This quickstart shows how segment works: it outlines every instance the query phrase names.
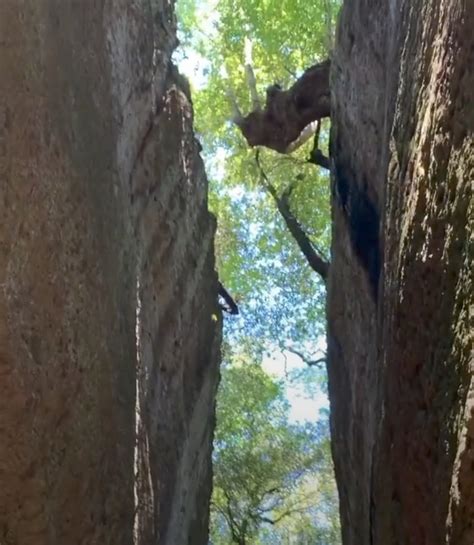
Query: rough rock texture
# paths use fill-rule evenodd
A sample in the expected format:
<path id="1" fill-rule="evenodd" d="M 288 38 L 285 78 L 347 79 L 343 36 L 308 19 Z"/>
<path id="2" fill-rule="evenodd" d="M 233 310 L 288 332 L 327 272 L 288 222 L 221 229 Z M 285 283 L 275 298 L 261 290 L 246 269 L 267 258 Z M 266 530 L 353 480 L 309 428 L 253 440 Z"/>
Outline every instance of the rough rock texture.
<path id="1" fill-rule="evenodd" d="M 210 492 L 210 455 L 221 319 L 216 304 L 217 281 L 213 265 L 213 220 L 207 210 L 207 184 L 191 129 L 192 115 L 186 87 L 169 62 L 176 38 L 172 6 L 168 0 L 7 0 L 0 2 L 0 412 L 0 545 L 206 544 L 207 504 Z"/>
<path id="2" fill-rule="evenodd" d="M 474 178 L 474 2 L 470 0 L 344 0 L 332 66 L 333 246 L 328 298 L 329 384 L 332 413 L 333 452 L 340 495 L 344 545 L 403 545 L 473 544 L 474 538 L 474 366 L 472 346 L 473 270 L 473 219 L 472 185 Z"/>

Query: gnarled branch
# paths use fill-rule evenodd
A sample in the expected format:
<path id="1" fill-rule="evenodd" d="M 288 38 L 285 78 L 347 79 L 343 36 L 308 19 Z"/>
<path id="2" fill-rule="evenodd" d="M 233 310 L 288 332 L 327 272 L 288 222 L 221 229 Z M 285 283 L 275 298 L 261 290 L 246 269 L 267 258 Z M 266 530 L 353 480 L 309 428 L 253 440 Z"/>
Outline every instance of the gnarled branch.
<path id="1" fill-rule="evenodd" d="M 250 146 L 264 146 L 282 153 L 287 153 L 293 150 L 303 131 L 315 121 L 330 115 L 329 71 L 331 62 L 327 60 L 308 68 L 299 79 L 287 91 L 283 90 L 276 84 L 267 89 L 266 103 L 264 108 L 255 107 L 256 103 L 252 97 L 255 109 L 246 116 L 236 119 L 234 114 L 234 121 L 238 126 Z M 252 81 L 251 92 L 253 87 L 257 91 Z M 310 137 L 312 133 L 308 130 L 309 134 L 306 138 Z"/>

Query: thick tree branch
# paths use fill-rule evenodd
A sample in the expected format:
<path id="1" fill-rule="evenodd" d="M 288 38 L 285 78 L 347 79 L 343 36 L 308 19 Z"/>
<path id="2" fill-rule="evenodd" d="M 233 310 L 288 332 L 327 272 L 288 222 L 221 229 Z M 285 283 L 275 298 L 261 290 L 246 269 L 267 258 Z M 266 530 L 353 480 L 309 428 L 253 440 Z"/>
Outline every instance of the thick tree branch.
<path id="1" fill-rule="evenodd" d="M 293 150 L 303 131 L 315 121 L 330 115 L 329 71 L 331 61 L 327 60 L 309 68 L 287 91 L 282 90 L 279 85 L 270 86 L 267 90 L 267 95 L 264 109 L 256 108 L 245 117 L 236 118 L 234 111 L 234 121 L 239 127 L 250 146 L 264 146 L 282 153 L 287 153 Z M 250 88 L 252 94 L 252 87 L 257 88 L 252 80 Z M 251 100 L 255 103 L 253 95 Z"/>
<path id="2" fill-rule="evenodd" d="M 313 149 L 310 154 L 310 156 L 308 160 L 308 162 L 314 164 L 323 168 L 326 170 L 330 170 L 330 162 L 329 158 L 324 155 L 320 149 Z"/>
<path id="3" fill-rule="evenodd" d="M 262 183 L 265 188 L 273 198 L 282 217 L 289 231 L 306 259 L 310 267 L 326 282 L 329 268 L 329 264 L 324 258 L 319 255 L 310 239 L 296 218 L 291 211 L 289 203 L 289 196 L 291 192 L 292 186 L 280 197 L 275 187 L 271 184 L 262 167 L 259 160 L 259 153 L 257 150 L 256 157 L 256 162 L 262 178 Z"/>

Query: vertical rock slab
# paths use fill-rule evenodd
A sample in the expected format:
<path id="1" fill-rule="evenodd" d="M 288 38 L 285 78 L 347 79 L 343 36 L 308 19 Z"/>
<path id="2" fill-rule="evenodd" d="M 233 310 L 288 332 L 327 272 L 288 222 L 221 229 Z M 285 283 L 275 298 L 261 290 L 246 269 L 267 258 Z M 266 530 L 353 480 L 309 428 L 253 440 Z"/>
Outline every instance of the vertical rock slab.
<path id="1" fill-rule="evenodd" d="M 40 0 L 7 0 L 0 5 L 0 409 L 0 543 L 11 545 L 206 543 L 207 507 L 210 491 L 210 455 L 220 330 L 213 259 L 214 220 L 207 211 L 207 183 L 192 134 L 192 108 L 185 87 L 169 61 L 175 42 L 175 25 L 171 1 Z"/>
<path id="2" fill-rule="evenodd" d="M 207 522 L 211 483 L 210 451 L 214 422 L 214 398 L 216 393 L 220 319 L 216 304 L 216 277 L 214 273 L 213 237 L 215 226 L 207 210 L 207 181 L 192 130 L 192 115 L 189 96 L 183 80 L 171 66 L 156 114 L 143 142 L 133 175 L 132 193 L 137 219 L 137 237 L 141 242 L 138 263 L 137 341 L 139 370 L 137 381 L 138 436 L 136 459 L 138 473 L 136 495 L 139 499 L 136 520 L 137 543 L 188 544 L 207 544 Z"/>
<path id="3" fill-rule="evenodd" d="M 334 159 L 333 188 L 333 255 L 328 300 L 329 387 L 332 411 L 333 452 L 340 495 L 344 544 L 467 544 L 473 542 L 473 394 L 472 311 L 474 287 L 472 270 L 474 139 L 474 3 L 455 0 L 373 1 L 346 0 L 342 11 L 332 69 L 333 108 L 332 151 Z"/>
<path id="4" fill-rule="evenodd" d="M 0 5 L 0 110 L 1 114 L 0 189 L 0 285 L 0 542 L 8 544 L 85 543 L 131 543 L 133 515 L 133 463 L 135 382 L 134 285 L 133 231 L 128 208 L 128 193 L 116 171 L 115 141 L 121 128 L 114 117 L 109 64 L 100 3 L 90 2 L 87 10 L 76 2 L 5 1 Z"/>

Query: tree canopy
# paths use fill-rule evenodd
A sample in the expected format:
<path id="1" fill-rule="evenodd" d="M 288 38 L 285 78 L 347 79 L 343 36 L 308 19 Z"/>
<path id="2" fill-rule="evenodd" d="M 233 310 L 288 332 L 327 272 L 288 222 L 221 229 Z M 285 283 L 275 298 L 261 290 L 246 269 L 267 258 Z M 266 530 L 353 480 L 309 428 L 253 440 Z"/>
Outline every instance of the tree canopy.
<path id="1" fill-rule="evenodd" d="M 263 344 L 280 347 L 297 346 L 302 351 L 307 350 L 309 339 L 316 339 L 324 334 L 325 285 L 308 263 L 278 208 L 275 196 L 269 190 L 269 184 L 279 198 L 287 194 L 287 207 L 314 249 L 325 261 L 329 260 L 330 223 L 329 218 L 329 180 L 327 172 L 308 162 L 311 142 L 289 155 L 262 148 L 251 149 L 232 120 L 232 107 L 228 92 L 233 94 L 243 112 L 251 111 L 253 104 L 245 64 L 251 60 L 259 96 L 264 97 L 267 86 L 276 83 L 285 88 L 294 83 L 307 67 L 327 57 L 339 1 L 325 0 L 319 2 L 262 0 L 198 2 L 183 0 L 177 4 L 182 27 L 181 38 L 185 45 L 180 54 L 202 69 L 193 90 L 193 99 L 198 136 L 202 143 L 211 185 L 210 204 L 218 219 L 217 250 L 218 268 L 221 280 L 238 301 L 242 318 L 233 322 L 233 335 L 258 337 Z M 327 148 L 327 122 L 321 129 L 321 146 Z"/>
<path id="2" fill-rule="evenodd" d="M 329 454 L 327 422 L 322 420 L 317 423 L 291 423 L 288 418 L 288 404 L 282 385 L 266 373 L 260 365 L 241 353 L 223 368 L 217 408 L 217 424 L 214 448 L 214 489 L 212 501 L 212 541 L 214 545 L 265 543 L 271 538 L 273 543 L 279 543 L 286 534 L 326 538 L 333 536 L 329 543 L 337 543 L 338 528 L 335 491 Z"/>
<path id="3" fill-rule="evenodd" d="M 289 375 L 289 379 L 299 381 L 314 393 L 325 389 L 323 341 L 325 332 L 325 277 L 329 263 L 330 227 L 328 157 L 328 119 L 311 125 L 310 139 L 300 147 L 292 144 L 279 151 L 260 146 L 251 148 L 236 120 L 266 106 L 271 97 L 285 89 L 294 88 L 312 66 L 329 58 L 339 0 L 220 0 L 212 1 L 178 0 L 181 46 L 177 59 L 191 77 L 196 127 L 210 181 L 209 205 L 217 217 L 216 255 L 220 280 L 239 306 L 240 316 L 226 320 L 226 356 L 218 398 L 214 459 L 214 486 L 211 531 L 213 545 L 246 545 L 287 544 L 290 538 L 295 545 L 339 544 L 338 506 L 330 453 L 327 413 L 312 423 L 298 424 L 289 421 L 289 405 L 283 384 L 266 374 L 260 364 L 264 353 L 279 353 L 280 360 L 293 352 L 310 366 Z"/>

